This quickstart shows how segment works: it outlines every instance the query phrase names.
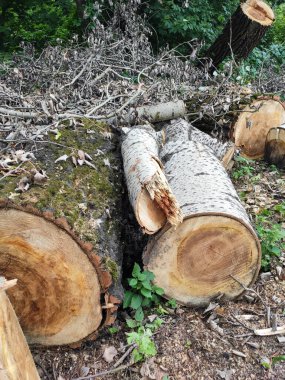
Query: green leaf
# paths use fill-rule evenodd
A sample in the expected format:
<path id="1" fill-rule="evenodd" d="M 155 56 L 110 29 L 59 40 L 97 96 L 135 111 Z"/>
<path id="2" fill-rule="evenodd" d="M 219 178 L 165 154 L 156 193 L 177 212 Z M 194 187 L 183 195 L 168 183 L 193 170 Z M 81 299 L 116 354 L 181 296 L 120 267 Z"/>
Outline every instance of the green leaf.
<path id="1" fill-rule="evenodd" d="M 138 326 L 137 321 L 136 321 L 132 319 L 128 319 L 127 318 L 126 323 L 129 328 L 134 328 Z"/>
<path id="2" fill-rule="evenodd" d="M 129 285 L 134 288 L 135 288 L 138 282 L 139 281 L 135 278 L 130 278 L 132 279 L 128 279 Z"/>
<path id="3" fill-rule="evenodd" d="M 152 286 L 149 281 L 150 280 L 146 280 L 142 282 L 143 287 L 147 289 L 152 290 Z"/>
<path id="4" fill-rule="evenodd" d="M 140 266 L 136 263 L 135 263 L 133 268 L 132 275 L 133 277 L 138 278 L 138 277 L 141 272 Z"/>
<path id="5" fill-rule="evenodd" d="M 130 306 L 132 298 L 134 294 L 132 291 L 126 291 L 124 295 L 123 308 L 126 308 Z"/>
<path id="6" fill-rule="evenodd" d="M 144 314 L 142 308 L 143 307 L 139 307 L 136 311 L 135 316 L 135 320 L 141 322 L 144 318 Z"/>
<path id="7" fill-rule="evenodd" d="M 273 365 L 277 363 L 277 362 L 284 361 L 285 361 L 285 355 L 278 355 L 280 356 L 276 356 L 272 357 L 272 363 Z"/>
<path id="8" fill-rule="evenodd" d="M 144 297 L 149 298 L 151 299 L 152 297 L 152 292 L 150 290 L 146 289 L 144 288 L 145 287 L 141 288 L 141 293 Z"/>
<path id="9" fill-rule="evenodd" d="M 162 288 L 155 286 L 153 287 L 153 291 L 155 291 L 155 293 L 159 295 L 163 295 L 164 294 L 164 290 Z"/>
<path id="10" fill-rule="evenodd" d="M 155 276 L 154 275 L 152 272 L 148 271 L 144 271 L 145 277 L 146 275 L 146 280 L 149 281 L 153 281 Z"/>
<path id="11" fill-rule="evenodd" d="M 137 309 L 141 306 L 142 302 L 142 296 L 137 294 L 133 294 L 132 297 L 131 301 L 130 306 L 132 309 Z"/>
<path id="12" fill-rule="evenodd" d="M 152 300 L 148 298 L 144 298 L 142 302 L 142 307 L 150 307 L 152 302 Z"/>

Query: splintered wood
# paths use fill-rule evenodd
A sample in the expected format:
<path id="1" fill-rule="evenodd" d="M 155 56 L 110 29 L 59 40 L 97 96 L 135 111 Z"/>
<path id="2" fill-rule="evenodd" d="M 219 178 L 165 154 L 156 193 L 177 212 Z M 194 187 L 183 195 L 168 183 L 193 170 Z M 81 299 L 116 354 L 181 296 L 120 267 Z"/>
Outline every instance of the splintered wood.
<path id="1" fill-rule="evenodd" d="M 248 286 L 254 281 L 258 273 L 260 265 L 260 247 L 258 239 L 251 225 L 247 215 L 239 200 L 238 196 L 223 166 L 214 155 L 212 149 L 196 141 L 189 141 L 189 124 L 179 121 L 166 127 L 166 143 L 162 149 L 160 155 L 169 184 L 183 212 L 184 219 L 183 223 L 174 228 L 168 225 L 163 228 L 157 235 L 150 239 L 143 258 L 146 268 L 155 273 L 155 283 L 164 289 L 166 298 L 174 298 L 182 304 L 199 306 L 208 304 L 211 299 L 222 294 L 229 299 L 235 298 L 245 290 L 233 277 L 237 278 L 244 284 Z"/>
<path id="2" fill-rule="evenodd" d="M 162 165 L 158 156 L 159 146 L 159 137 L 150 126 L 141 126 L 130 129 L 125 129 L 126 134 L 123 139 L 122 146 L 122 153 L 124 164 L 124 170 L 127 183 L 130 201 L 135 213 L 137 221 L 146 233 L 152 234 L 158 231 L 167 221 L 172 225 L 176 226 L 182 222 L 182 214 L 179 206 L 168 184 L 168 182 L 162 169 Z"/>

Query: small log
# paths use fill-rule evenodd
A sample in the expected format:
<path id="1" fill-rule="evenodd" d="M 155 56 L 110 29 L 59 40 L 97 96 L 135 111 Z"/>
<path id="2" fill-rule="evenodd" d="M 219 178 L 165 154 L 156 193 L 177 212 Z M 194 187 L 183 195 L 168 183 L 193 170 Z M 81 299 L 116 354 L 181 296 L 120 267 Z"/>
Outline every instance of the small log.
<path id="1" fill-rule="evenodd" d="M 282 125 L 278 128 L 274 128 L 270 129 L 266 138 L 265 149 L 265 159 L 271 164 L 273 164 L 280 168 L 285 168 L 285 125 Z"/>
<path id="2" fill-rule="evenodd" d="M 280 127 L 285 121 L 285 114 L 284 105 L 279 100 L 271 99 L 265 99 L 263 100 L 257 100 L 243 110 L 233 127 L 233 140 L 237 148 L 241 149 L 241 155 L 248 158 L 253 159 L 263 158 L 265 151 L 265 144 L 266 138 L 270 129 Z"/>
<path id="3" fill-rule="evenodd" d="M 170 224 L 175 225 L 179 224 L 182 220 L 182 216 L 181 211 L 164 175 L 161 162 L 158 155 L 159 147 L 159 136 L 150 125 L 136 127 L 131 129 L 123 129 L 126 133 L 122 142 L 122 153 L 124 165 L 124 171 L 128 189 L 130 202 L 133 208 L 137 221 L 145 233 L 152 234 L 158 231 L 168 220 Z"/>
<path id="4" fill-rule="evenodd" d="M 99 329 L 102 325 L 113 322 L 116 305 L 122 297 L 123 291 L 120 283 L 121 269 L 120 229 L 121 221 L 120 202 L 121 196 L 120 155 L 114 148 L 113 142 L 103 135 L 106 131 L 103 124 L 86 122 L 74 128 L 61 126 L 59 141 L 50 133 L 45 141 L 22 145 L 26 152 L 34 151 L 36 161 L 27 160 L 3 176 L 0 183 L 0 273 L 8 279 L 18 278 L 18 286 L 8 290 L 7 292 L 29 343 L 48 345 L 73 344 L 96 336 Z M 10 156 L 21 156 L 21 151 L 13 151 Z"/>
<path id="5" fill-rule="evenodd" d="M 14 310 L 4 290 L 10 287 L 11 282 L 13 287 L 14 285 L 13 279 L 12 281 L 3 282 L 3 277 L 0 277 L 0 380 L 40 380 L 40 378 L 37 371 L 30 351 Z"/>
<path id="6" fill-rule="evenodd" d="M 212 59 L 212 64 L 215 68 L 227 57 L 233 56 L 238 60 L 247 58 L 250 53 L 259 43 L 262 38 L 273 22 L 275 18 L 273 11 L 266 3 L 260 0 L 248 0 L 239 6 L 226 25 L 223 31 L 208 50 L 206 56 Z"/>
<path id="7" fill-rule="evenodd" d="M 246 286 L 250 286 L 256 278 L 259 270 L 261 253 L 259 241 L 251 225 L 247 215 L 239 200 L 238 196 L 224 168 L 208 147 L 197 142 L 187 140 L 188 130 L 169 125 L 166 129 L 166 143 L 160 155 L 165 167 L 166 176 L 183 212 L 184 220 L 177 228 L 166 226 L 155 236 L 151 239 L 145 251 L 143 259 L 145 267 L 154 273 L 156 284 L 164 289 L 166 298 L 175 298 L 180 304 L 199 306 L 206 305 L 214 298 L 221 295 L 228 299 L 233 299 L 242 293 L 245 289 L 236 281 L 236 277 Z"/>

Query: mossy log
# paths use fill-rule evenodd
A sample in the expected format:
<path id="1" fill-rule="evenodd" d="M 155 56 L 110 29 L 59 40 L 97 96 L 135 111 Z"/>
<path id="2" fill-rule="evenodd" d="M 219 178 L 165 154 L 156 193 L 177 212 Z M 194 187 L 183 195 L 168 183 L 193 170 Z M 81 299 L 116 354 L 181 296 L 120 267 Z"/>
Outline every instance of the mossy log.
<path id="1" fill-rule="evenodd" d="M 270 129 L 279 127 L 285 123 L 285 113 L 284 104 L 276 99 L 265 99 L 256 100 L 246 107 L 233 125 L 233 140 L 237 148 L 239 148 L 242 156 L 252 159 L 264 158 L 265 144 L 266 138 Z"/>
<path id="2" fill-rule="evenodd" d="M 0 277 L 0 380 L 40 380 L 40 378 L 37 371 L 30 351 L 16 315 L 7 295 L 6 294 L 4 288 L 8 289 L 11 283 L 13 287 L 15 283 L 13 280 L 4 282 L 2 277 Z"/>
<path id="3" fill-rule="evenodd" d="M 251 51 L 257 46 L 264 35 L 273 22 L 275 17 L 273 12 L 269 5 L 260 0 L 247 0 L 239 5 L 235 13 L 231 17 L 220 36 L 215 41 L 206 54 L 206 56 L 212 59 L 212 65 L 216 67 L 227 57 L 234 57 L 238 60 L 247 58 Z"/>
<path id="4" fill-rule="evenodd" d="M 259 241 L 250 223 L 249 219 L 225 170 L 210 148 L 198 142 L 187 140 L 188 133 L 187 126 L 177 129 L 175 124 L 166 127 L 166 143 L 160 155 L 169 184 L 183 212 L 184 221 L 176 228 L 167 225 L 159 233 L 152 237 L 145 251 L 143 259 L 145 267 L 154 273 L 156 284 L 164 289 L 166 298 L 175 298 L 179 303 L 187 305 L 202 306 L 208 304 L 213 298 L 223 295 L 228 299 L 233 299 L 242 293 L 245 289 L 240 285 L 250 286 L 256 278 L 259 270 L 261 253 Z"/>
<path id="5" fill-rule="evenodd" d="M 270 129 L 266 138 L 265 149 L 265 158 L 270 164 L 274 164 L 279 168 L 285 169 L 285 125 L 282 125 L 278 128 L 274 128 Z"/>
<path id="6" fill-rule="evenodd" d="M 57 136 L 50 134 L 44 142 L 23 145 L 22 149 L 35 153 L 35 161 L 22 162 L 17 170 L 11 171 L 12 176 L 5 175 L 0 182 L 0 274 L 8 279 L 18 278 L 18 286 L 7 291 L 29 343 L 36 343 L 44 345 L 58 345 L 75 343 L 85 339 L 95 337 L 100 326 L 113 322 L 115 312 L 122 296 L 122 289 L 120 283 L 121 270 L 120 231 L 121 220 L 120 205 L 121 191 L 120 158 L 113 141 L 106 138 L 106 126 L 94 123 L 87 122 L 75 128 L 62 127 Z M 46 174 L 47 178 L 45 184 L 40 181 Z"/>

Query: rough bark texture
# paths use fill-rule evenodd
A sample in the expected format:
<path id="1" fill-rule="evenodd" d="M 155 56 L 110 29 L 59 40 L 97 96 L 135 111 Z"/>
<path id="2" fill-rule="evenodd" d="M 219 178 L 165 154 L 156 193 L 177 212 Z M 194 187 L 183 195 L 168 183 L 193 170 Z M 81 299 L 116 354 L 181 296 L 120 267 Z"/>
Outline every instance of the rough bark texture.
<path id="1" fill-rule="evenodd" d="M 144 263 L 147 268 L 155 273 L 155 282 L 165 290 L 166 297 L 175 299 L 181 303 L 188 305 L 204 305 L 217 295 L 223 294 L 227 298 L 233 298 L 242 293 L 243 289 L 238 281 L 248 286 L 255 280 L 260 266 L 260 248 L 257 236 L 251 226 L 247 215 L 225 170 L 209 148 L 197 142 L 185 140 L 187 132 L 180 124 L 180 129 L 170 125 L 166 130 L 167 141 L 160 155 L 165 167 L 166 176 L 183 212 L 184 220 L 176 229 L 167 226 L 151 239 L 144 256 Z"/>
<path id="2" fill-rule="evenodd" d="M 16 315 L 10 302 L 4 290 L 1 289 L 1 277 L 0 280 L 0 380 L 41 380 L 38 374 L 31 354 Z"/>
<path id="3" fill-rule="evenodd" d="M 266 139 L 265 148 L 265 159 L 270 163 L 275 165 L 280 168 L 285 168 L 285 125 L 283 125 L 278 128 L 273 128 L 269 131 Z"/>
<path id="4" fill-rule="evenodd" d="M 95 333 L 102 324 L 113 322 L 116 305 L 122 297 L 122 288 L 120 284 L 121 266 L 120 234 L 121 216 L 120 207 L 121 189 L 120 160 L 112 141 L 101 135 L 105 132 L 105 126 L 86 122 L 85 126 L 80 126 L 75 129 L 64 127 L 60 130 L 61 134 L 60 140 L 55 140 L 54 135 L 48 136 L 47 143 L 38 143 L 34 145 L 25 145 L 26 152 L 33 150 L 37 161 L 23 163 L 15 176 L 4 177 L 0 183 L 0 273 L 8 278 L 18 278 L 18 286 L 7 291 L 29 342 L 47 345 L 75 343 Z M 78 159 L 82 154 L 78 150 L 85 152 L 93 158 L 91 167 L 86 164 L 74 166 L 71 155 Z M 34 169 L 45 171 L 48 177 L 47 183 L 39 185 L 33 183 L 33 174 Z M 31 185 L 30 189 L 22 193 L 14 192 L 23 176 Z M 54 162 L 64 154 L 71 156 L 64 161 Z"/>
<path id="5" fill-rule="evenodd" d="M 234 56 L 237 60 L 246 58 L 249 54 L 258 44 L 274 20 L 274 14 L 270 7 L 262 1 L 258 0 L 248 0 L 239 6 L 226 25 L 223 31 L 206 53 L 206 56 L 211 58 L 213 66 L 216 67 L 228 56 Z"/>
<path id="6" fill-rule="evenodd" d="M 280 127 L 285 121 L 285 113 L 284 106 L 280 101 L 273 99 L 262 99 L 255 101 L 244 109 L 235 123 L 233 129 L 233 140 L 236 146 L 240 149 L 243 156 L 254 159 L 264 157 L 265 145 L 266 138 L 270 129 Z"/>
<path id="7" fill-rule="evenodd" d="M 168 220 L 170 224 L 175 225 L 179 224 L 182 220 L 182 214 L 177 202 L 170 189 L 162 169 L 162 165 L 158 156 L 160 134 L 156 133 L 151 126 L 147 125 L 125 130 L 127 131 L 122 143 L 122 153 L 124 165 L 124 169 L 129 195 L 130 202 L 133 208 L 137 221 L 146 233 L 152 234 L 158 231 Z"/>

